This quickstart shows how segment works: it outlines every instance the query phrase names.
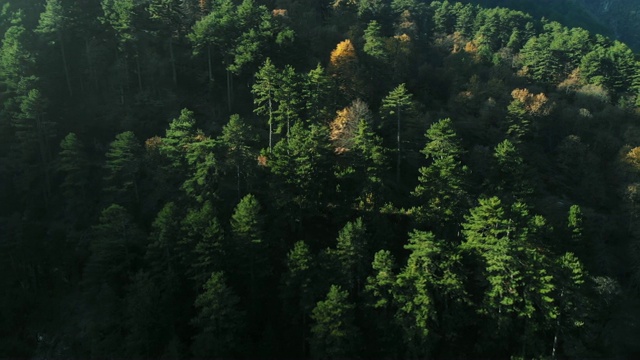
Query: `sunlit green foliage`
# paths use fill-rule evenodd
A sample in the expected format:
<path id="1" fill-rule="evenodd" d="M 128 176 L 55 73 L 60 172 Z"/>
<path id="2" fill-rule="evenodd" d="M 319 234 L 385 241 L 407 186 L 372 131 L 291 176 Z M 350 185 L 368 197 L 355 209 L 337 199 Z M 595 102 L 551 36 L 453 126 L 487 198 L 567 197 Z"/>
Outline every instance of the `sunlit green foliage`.
<path id="1" fill-rule="evenodd" d="M 612 1 L 606 15 L 583 0 L 532 1 L 304 0 L 100 0 L 0 0 L 0 254 L 0 358 L 582 358 L 632 358 L 640 352 L 638 337 L 640 266 L 640 64 L 632 46 L 606 37 L 615 33 L 586 19 L 585 8 L 607 21 L 616 13 L 622 25 L 635 17 L 626 0 Z M 603 36 L 576 27 L 583 23 Z M 504 6 L 485 9 L 480 3 Z"/>

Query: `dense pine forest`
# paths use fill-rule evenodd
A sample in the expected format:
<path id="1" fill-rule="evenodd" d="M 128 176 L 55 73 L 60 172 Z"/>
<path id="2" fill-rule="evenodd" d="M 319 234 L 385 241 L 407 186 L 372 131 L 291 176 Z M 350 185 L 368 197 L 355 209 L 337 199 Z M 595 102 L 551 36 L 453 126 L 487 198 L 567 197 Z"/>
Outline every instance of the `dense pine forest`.
<path id="1" fill-rule="evenodd" d="M 602 35 L 516 10 L 445 1 L 377 0 L 0 0 L 0 358 L 497 358 L 631 358 L 640 356 L 640 59 L 627 45 Z"/>

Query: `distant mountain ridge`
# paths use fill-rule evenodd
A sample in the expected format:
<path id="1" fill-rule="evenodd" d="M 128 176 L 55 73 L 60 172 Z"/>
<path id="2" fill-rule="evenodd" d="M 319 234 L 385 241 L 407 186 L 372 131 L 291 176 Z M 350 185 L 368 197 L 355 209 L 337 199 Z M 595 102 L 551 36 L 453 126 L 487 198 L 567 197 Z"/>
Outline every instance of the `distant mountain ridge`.
<path id="1" fill-rule="evenodd" d="M 640 3 L 636 0 L 578 0 L 578 3 L 608 27 L 614 34 L 618 38 L 633 47 L 636 51 L 640 51 Z"/>
<path id="2" fill-rule="evenodd" d="M 640 52 L 640 2 L 636 0 L 472 0 L 464 2 L 476 3 L 487 7 L 499 6 L 524 11 L 538 18 L 544 17 L 561 23 L 566 26 L 573 27 L 581 27 L 590 31 L 618 39 L 626 43 L 636 51 Z"/>

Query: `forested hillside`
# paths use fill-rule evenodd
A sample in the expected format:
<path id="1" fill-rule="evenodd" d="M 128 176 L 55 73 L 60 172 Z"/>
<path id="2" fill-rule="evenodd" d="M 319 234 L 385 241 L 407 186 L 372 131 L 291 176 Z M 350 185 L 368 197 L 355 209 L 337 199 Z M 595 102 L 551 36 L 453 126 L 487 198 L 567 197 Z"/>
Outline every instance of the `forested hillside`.
<path id="1" fill-rule="evenodd" d="M 634 358 L 640 355 L 640 61 L 626 44 L 514 10 L 450 2 L 407 0 L 0 0 L 0 358 L 597 358 Z"/>
<path id="2" fill-rule="evenodd" d="M 466 0 L 462 2 L 477 4 L 487 7 L 502 6 L 526 12 L 534 16 L 560 22 L 565 26 L 574 27 L 581 27 L 596 33 L 614 37 L 627 43 L 631 48 L 636 50 L 640 49 L 640 3 L 635 0 Z"/>
<path id="3" fill-rule="evenodd" d="M 476 4 L 485 7 L 504 7 L 525 12 L 536 18 L 544 18 L 552 21 L 556 21 L 568 27 L 581 27 L 594 33 L 615 37 L 623 35 L 630 35 L 635 32 L 632 28 L 636 26 L 632 23 L 626 24 L 626 16 L 619 16 L 630 10 L 636 0 L 462 0 L 463 3 Z M 632 38 L 625 36 L 623 41 L 627 41 L 627 44 L 634 45 L 628 42 Z"/>

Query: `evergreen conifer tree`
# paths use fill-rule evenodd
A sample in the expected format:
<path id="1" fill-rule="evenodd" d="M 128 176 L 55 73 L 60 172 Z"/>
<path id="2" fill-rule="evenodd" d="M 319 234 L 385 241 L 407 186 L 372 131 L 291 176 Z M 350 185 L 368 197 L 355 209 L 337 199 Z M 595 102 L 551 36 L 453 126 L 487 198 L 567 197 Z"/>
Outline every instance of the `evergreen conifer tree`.
<path id="1" fill-rule="evenodd" d="M 237 356 L 242 353 L 242 337 L 245 327 L 244 313 L 239 308 L 239 299 L 226 284 L 224 273 L 220 272 L 213 272 L 203 287 L 202 291 L 196 299 L 195 303 L 198 313 L 192 321 L 200 330 L 193 340 L 192 351 L 196 357 L 210 357 L 215 358 Z"/>
<path id="2" fill-rule="evenodd" d="M 402 154 L 401 149 L 401 125 L 403 118 L 410 116 L 413 110 L 412 96 L 408 91 L 405 84 L 400 84 L 387 95 L 383 100 L 380 110 L 383 118 L 389 121 L 395 120 L 396 124 L 396 141 L 397 145 L 396 149 L 397 153 L 396 170 L 396 179 L 398 183 L 400 179 L 400 170 Z"/>
<path id="3" fill-rule="evenodd" d="M 106 155 L 106 161 L 104 167 L 106 173 L 104 177 L 105 190 L 113 201 L 125 203 L 130 202 L 132 198 L 136 203 L 139 201 L 138 178 L 141 167 L 141 162 L 142 148 L 133 132 L 129 131 L 117 135 L 115 139 L 110 145 Z"/>
<path id="4" fill-rule="evenodd" d="M 338 286 L 332 285 L 324 301 L 319 301 L 313 311 L 312 316 L 313 324 L 311 328 L 311 355 L 315 358 L 327 359 L 354 356 L 357 352 L 359 344 L 359 332 L 354 323 L 354 306 L 350 302 L 348 298 L 348 292 L 343 290 Z"/>

